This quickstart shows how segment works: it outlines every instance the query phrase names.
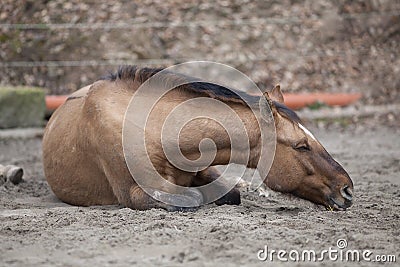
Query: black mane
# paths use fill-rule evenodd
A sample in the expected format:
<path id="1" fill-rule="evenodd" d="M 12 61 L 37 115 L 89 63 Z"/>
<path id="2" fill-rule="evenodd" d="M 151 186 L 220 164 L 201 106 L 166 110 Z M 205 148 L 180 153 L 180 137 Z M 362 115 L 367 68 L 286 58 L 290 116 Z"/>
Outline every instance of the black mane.
<path id="1" fill-rule="evenodd" d="M 165 71 L 166 78 L 165 82 L 176 80 L 181 81 L 186 81 L 184 85 L 179 87 L 198 93 L 207 95 L 214 98 L 233 102 L 248 103 L 258 103 L 258 97 L 250 95 L 244 92 L 229 88 L 216 84 L 204 81 L 198 81 L 190 82 L 194 78 L 181 74 Z M 141 83 L 143 83 L 150 78 L 156 74 L 165 69 L 161 68 L 139 68 L 136 66 L 129 66 L 121 66 L 116 73 L 110 73 L 107 75 L 102 77 L 101 80 L 115 81 L 118 80 L 133 80 L 137 79 Z"/>
<path id="2" fill-rule="evenodd" d="M 138 76 L 141 78 L 142 82 L 150 78 L 150 77 L 163 70 L 163 68 L 138 68 L 137 66 L 133 65 L 128 65 L 124 66 L 120 66 L 117 71 L 118 72 L 113 73 L 111 72 L 107 75 L 101 77 L 100 80 L 116 81 L 117 80 L 133 80 Z"/>
<path id="3" fill-rule="evenodd" d="M 168 79 L 177 79 L 181 81 L 187 81 L 187 83 L 181 87 L 188 90 L 214 98 L 227 101 L 242 103 L 246 105 L 249 103 L 258 105 L 259 100 L 259 96 L 250 95 L 244 92 L 228 88 L 214 83 L 198 81 L 192 82 L 189 81 L 194 78 L 179 74 L 170 72 L 166 72 L 167 79 L 164 81 L 168 82 Z M 114 73 L 110 73 L 107 75 L 102 77 L 101 80 L 115 81 L 118 80 L 137 80 L 141 83 L 143 83 L 151 77 L 165 69 L 161 68 L 139 68 L 136 66 L 128 65 L 119 67 L 118 71 Z M 279 102 L 273 101 L 274 104 L 280 114 L 293 121 L 300 123 L 301 121 L 295 112 Z"/>
<path id="4" fill-rule="evenodd" d="M 301 123 L 301 120 L 296 113 L 285 105 L 275 101 L 273 101 L 274 104 L 277 109 L 277 110 L 280 114 L 294 122 Z"/>

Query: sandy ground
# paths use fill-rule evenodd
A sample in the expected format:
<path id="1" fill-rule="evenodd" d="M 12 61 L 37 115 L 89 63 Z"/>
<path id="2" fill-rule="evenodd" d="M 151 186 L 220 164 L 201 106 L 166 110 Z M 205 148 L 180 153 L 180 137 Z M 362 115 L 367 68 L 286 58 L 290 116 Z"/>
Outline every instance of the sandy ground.
<path id="1" fill-rule="evenodd" d="M 370 249 L 374 254 L 396 255 L 397 263 L 386 263 L 387 266 L 395 266 L 400 261 L 400 224 L 400 152 L 399 131 L 392 128 L 367 128 L 363 127 L 343 131 L 313 129 L 314 133 L 349 173 L 355 184 L 356 202 L 347 212 L 329 212 L 308 202 L 276 193 L 264 198 L 253 192 L 243 192 L 241 206 L 220 206 L 208 205 L 195 212 L 167 212 L 163 210 L 136 211 L 116 206 L 98 207 L 75 207 L 59 202 L 52 193 L 44 178 L 41 162 L 41 138 L 17 139 L 0 139 L 0 164 L 20 164 L 25 170 L 24 182 L 18 185 L 7 183 L 0 186 L 0 266 L 92 266 L 130 266 L 135 264 L 149 266 L 220 266 L 266 266 L 272 263 L 258 260 L 256 253 L 267 245 L 269 250 L 314 250 L 319 252 L 330 247 L 337 249 L 336 243 L 339 238 L 347 239 L 348 249 L 361 250 Z M 324 260 L 325 265 L 343 266 L 343 262 Z M 284 264 L 275 257 L 273 264 L 278 265 Z M 353 261 L 344 265 L 352 266 L 361 264 Z M 301 262 L 297 265 L 308 266 L 309 262 Z M 362 266 L 377 264 L 362 262 Z"/>

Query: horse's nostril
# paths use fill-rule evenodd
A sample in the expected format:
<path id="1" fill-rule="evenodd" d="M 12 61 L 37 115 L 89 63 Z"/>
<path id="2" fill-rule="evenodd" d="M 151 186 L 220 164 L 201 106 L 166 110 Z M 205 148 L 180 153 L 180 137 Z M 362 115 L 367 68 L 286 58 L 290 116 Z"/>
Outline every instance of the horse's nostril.
<path id="1" fill-rule="evenodd" d="M 340 190 L 340 192 L 343 197 L 344 198 L 350 201 L 352 201 L 353 197 L 353 193 L 352 189 L 348 186 L 347 185 L 343 187 Z"/>
<path id="2" fill-rule="evenodd" d="M 348 195 L 353 196 L 353 192 L 351 188 L 350 187 L 346 187 L 346 189 L 345 190 Z"/>

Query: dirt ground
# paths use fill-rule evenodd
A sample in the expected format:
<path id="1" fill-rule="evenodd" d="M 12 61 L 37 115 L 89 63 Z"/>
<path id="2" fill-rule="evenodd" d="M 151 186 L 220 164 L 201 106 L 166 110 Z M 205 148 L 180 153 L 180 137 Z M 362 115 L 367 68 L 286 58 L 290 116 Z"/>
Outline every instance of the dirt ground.
<path id="1" fill-rule="evenodd" d="M 7 183 L 0 186 L 0 266 L 93 266 L 131 266 L 135 264 L 145 266 L 245 266 L 266 266 L 272 263 L 258 260 L 257 253 L 267 245 L 269 250 L 312 250 L 321 251 L 330 247 L 337 249 L 336 243 L 338 239 L 347 239 L 348 249 L 361 250 L 370 249 L 374 255 L 395 255 L 399 263 L 400 233 L 400 152 L 399 129 L 384 127 L 350 127 L 345 130 L 333 129 L 325 130 L 310 126 L 314 133 L 333 155 L 347 170 L 354 181 L 356 198 L 354 206 L 344 212 L 330 212 L 308 202 L 273 192 L 267 197 L 243 190 L 241 206 L 220 206 L 208 205 L 195 212 L 167 212 L 163 210 L 136 211 L 116 206 L 98 207 L 75 207 L 59 202 L 49 188 L 45 180 L 41 163 L 41 138 L 15 139 L 0 139 L 0 164 L 18 164 L 25 169 L 24 182 L 18 185 Z M 345 263 L 324 260 L 325 265 L 341 266 Z M 362 266 L 373 266 L 377 263 L 361 262 Z M 275 258 L 273 264 L 278 265 L 285 264 Z M 309 266 L 310 262 L 299 262 L 300 266 Z M 353 266 L 361 264 L 353 262 L 344 265 Z M 387 266 L 394 266 L 398 263 L 386 263 Z"/>

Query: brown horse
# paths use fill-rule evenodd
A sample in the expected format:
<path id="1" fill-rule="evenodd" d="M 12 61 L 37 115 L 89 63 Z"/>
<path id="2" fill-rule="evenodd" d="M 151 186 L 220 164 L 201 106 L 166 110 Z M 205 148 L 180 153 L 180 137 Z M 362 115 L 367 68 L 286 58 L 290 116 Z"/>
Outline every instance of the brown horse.
<path id="1" fill-rule="evenodd" d="M 133 178 L 127 166 L 123 151 L 122 136 L 124 116 L 132 96 L 141 85 L 160 70 L 128 66 L 121 68 L 118 72 L 77 91 L 53 114 L 47 126 L 43 140 L 43 158 L 45 175 L 50 186 L 58 198 L 67 203 L 84 206 L 95 205 L 120 204 L 135 209 L 163 208 L 169 210 L 181 210 L 183 208 L 158 201 L 145 192 Z M 297 115 L 283 104 L 283 97 L 278 85 L 273 90 L 261 96 L 267 99 L 272 112 L 276 129 L 276 150 L 272 165 L 264 183 L 273 190 L 289 193 L 335 210 L 344 210 L 352 205 L 353 183 L 345 170 L 333 159 L 319 142 L 302 124 Z M 188 83 L 168 92 L 154 107 L 150 116 L 145 135 L 148 146 L 148 154 L 154 167 L 161 176 L 172 183 L 183 186 L 198 186 L 207 184 L 217 179 L 221 175 L 212 165 L 224 165 L 230 163 L 231 147 L 230 139 L 223 127 L 205 118 L 194 120 L 180 132 L 180 148 L 186 158 L 195 159 L 200 156 L 199 143 L 205 138 L 210 138 L 215 142 L 217 151 L 214 159 L 208 168 L 197 172 L 189 172 L 181 170 L 169 163 L 160 140 L 161 125 L 171 110 L 185 101 L 199 97 L 205 97 L 220 100 L 234 110 L 243 122 L 248 135 L 250 151 L 247 166 L 255 169 L 260 158 L 260 127 L 254 114 L 241 98 L 226 88 L 207 83 Z M 240 204 L 240 193 L 235 187 L 214 203 L 219 204 Z M 165 75 L 165 79 L 185 79 L 178 75 L 170 73 Z M 258 102 L 260 97 L 246 95 Z M 211 107 L 199 106 L 197 111 Z M 216 109 L 215 113 L 221 112 Z"/>

